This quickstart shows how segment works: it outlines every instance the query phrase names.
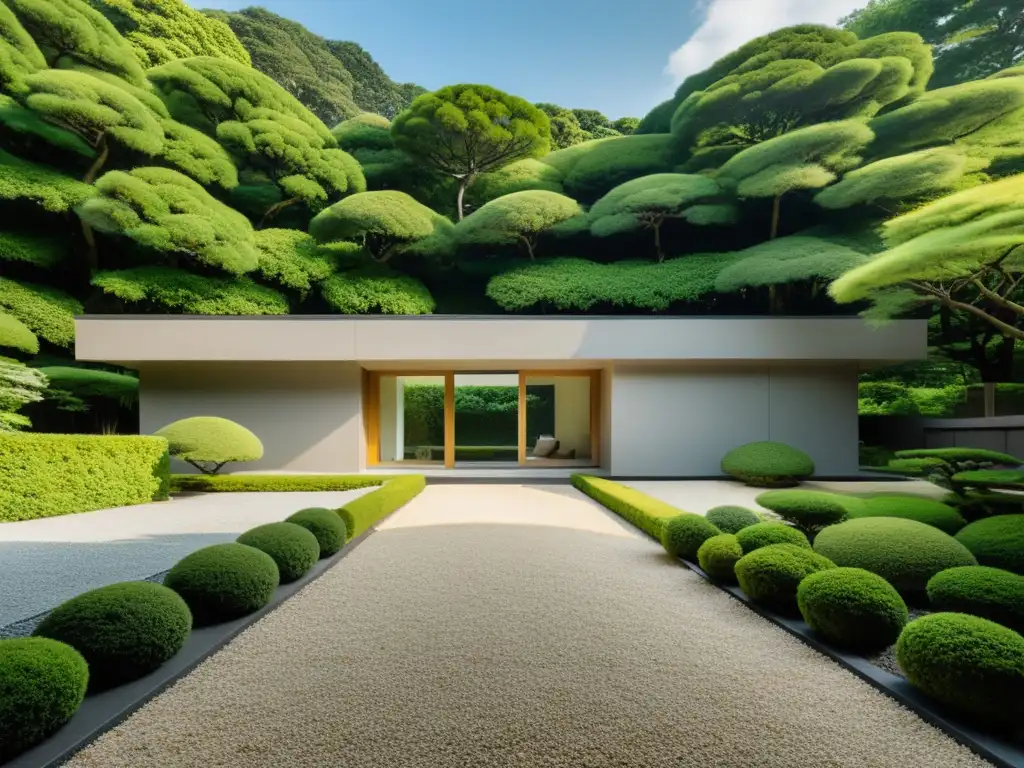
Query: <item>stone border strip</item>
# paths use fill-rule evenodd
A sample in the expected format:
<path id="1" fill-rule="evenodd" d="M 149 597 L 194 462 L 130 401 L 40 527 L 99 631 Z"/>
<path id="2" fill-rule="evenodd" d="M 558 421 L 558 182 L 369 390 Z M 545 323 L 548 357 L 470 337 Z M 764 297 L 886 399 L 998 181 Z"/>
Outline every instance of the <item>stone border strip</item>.
<path id="1" fill-rule="evenodd" d="M 300 580 L 279 586 L 271 602 L 261 610 L 239 619 L 193 630 L 182 649 L 178 654 L 151 674 L 132 682 L 86 698 L 71 720 L 47 740 L 5 764 L 5 768 L 57 768 L 104 733 L 114 728 L 147 703 L 189 673 L 247 629 L 336 565 L 375 531 L 378 523 L 391 515 L 387 515 L 362 534 L 349 542 L 337 554 L 319 561 Z"/>

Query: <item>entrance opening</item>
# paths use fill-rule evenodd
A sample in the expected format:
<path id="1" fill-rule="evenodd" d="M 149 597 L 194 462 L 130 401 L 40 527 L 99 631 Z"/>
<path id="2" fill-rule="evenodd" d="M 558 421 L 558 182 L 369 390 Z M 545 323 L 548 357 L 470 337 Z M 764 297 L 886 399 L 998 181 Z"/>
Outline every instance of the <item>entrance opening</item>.
<path id="1" fill-rule="evenodd" d="M 445 405 L 444 400 L 445 376 L 405 376 L 384 374 L 379 377 L 379 461 L 383 463 L 410 462 L 421 464 L 444 464 Z"/>
<path id="2" fill-rule="evenodd" d="M 592 402 L 592 376 L 585 372 L 577 375 L 533 373 L 525 375 L 525 389 L 527 402 L 533 405 L 526 410 L 525 441 L 527 464 L 535 466 L 594 466 L 593 419 L 596 411 Z"/>
<path id="3" fill-rule="evenodd" d="M 456 373 L 454 377 L 454 457 L 456 466 L 465 467 L 481 464 L 492 466 L 499 464 L 514 466 L 518 464 L 519 376 L 517 372 Z"/>

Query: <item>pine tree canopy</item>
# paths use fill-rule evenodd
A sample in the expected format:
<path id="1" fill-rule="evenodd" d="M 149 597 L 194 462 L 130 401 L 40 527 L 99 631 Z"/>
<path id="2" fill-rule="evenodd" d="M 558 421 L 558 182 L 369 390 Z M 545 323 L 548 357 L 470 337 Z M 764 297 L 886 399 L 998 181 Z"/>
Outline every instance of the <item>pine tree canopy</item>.
<path id="1" fill-rule="evenodd" d="M 282 315 L 288 313 L 289 307 L 286 298 L 278 292 L 242 277 L 214 277 L 204 276 L 169 267 L 147 266 L 115 271 L 101 271 L 94 274 L 91 284 L 105 292 L 120 299 L 136 309 L 178 314 L 225 315 Z"/>
<path id="2" fill-rule="evenodd" d="M 528 255 L 533 259 L 537 236 L 551 227 L 583 212 L 577 200 L 554 192 L 531 190 L 509 194 L 491 201 L 457 224 L 454 230 L 454 238 L 459 245 L 499 246 L 520 244 L 525 246 Z"/>
<path id="3" fill-rule="evenodd" d="M 0 311 L 0 350 L 13 350 L 28 355 L 36 355 L 39 350 L 39 343 L 36 336 L 22 321 L 10 314 Z"/>
<path id="4" fill-rule="evenodd" d="M 89 185 L 49 167 L 29 162 L 0 149 L 0 200 L 13 201 L 25 201 L 35 203 L 47 211 L 58 213 L 66 211 L 79 204 L 94 194 L 94 189 Z"/>
<path id="5" fill-rule="evenodd" d="M 56 346 L 69 347 L 74 341 L 74 317 L 82 313 L 83 307 L 77 300 L 58 290 L 46 286 L 14 281 L 0 276 L 0 309 L 17 318 L 40 338 Z"/>
<path id="6" fill-rule="evenodd" d="M 30 35 L 21 25 L 14 13 L 4 4 L 0 2 L 0 91 L 15 94 L 22 92 L 25 88 L 23 77 L 47 66 L 45 58 Z"/>
<path id="7" fill-rule="evenodd" d="M 730 257 L 728 263 L 717 276 L 714 287 L 718 293 L 734 293 L 744 288 L 776 285 L 816 279 L 834 279 L 868 260 L 868 256 L 845 245 L 819 237 L 799 234 L 768 241 L 736 253 Z"/>

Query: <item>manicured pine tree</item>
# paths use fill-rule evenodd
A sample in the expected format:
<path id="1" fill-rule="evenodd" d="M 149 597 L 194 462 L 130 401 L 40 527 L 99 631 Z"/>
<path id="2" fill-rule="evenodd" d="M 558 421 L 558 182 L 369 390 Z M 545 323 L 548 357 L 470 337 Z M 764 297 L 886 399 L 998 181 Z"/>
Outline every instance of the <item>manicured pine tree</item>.
<path id="1" fill-rule="evenodd" d="M 582 213 L 580 205 L 573 199 L 554 192 L 533 190 L 512 193 L 492 200 L 456 225 L 453 233 L 456 243 L 460 246 L 502 247 L 511 245 L 523 248 L 531 260 L 535 260 L 538 240 L 545 231 L 558 224 Z"/>

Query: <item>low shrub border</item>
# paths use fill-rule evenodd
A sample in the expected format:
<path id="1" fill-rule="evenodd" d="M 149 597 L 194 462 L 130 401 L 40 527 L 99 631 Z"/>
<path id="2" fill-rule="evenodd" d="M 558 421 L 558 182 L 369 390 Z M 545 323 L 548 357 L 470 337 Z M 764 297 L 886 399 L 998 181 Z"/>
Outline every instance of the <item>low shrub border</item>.
<path id="1" fill-rule="evenodd" d="M 299 492 L 322 491 L 344 491 L 379 486 L 390 478 L 384 476 L 362 475 L 284 475 L 262 474 L 242 475 L 199 475 L 175 474 L 170 477 L 170 493 L 197 492 Z"/>
<path id="2" fill-rule="evenodd" d="M 351 538 L 344 548 L 332 556 L 317 561 L 305 575 L 293 582 L 279 586 L 270 602 L 258 611 L 237 619 L 203 627 L 194 628 L 180 652 L 149 675 L 86 698 L 69 722 L 48 739 L 4 764 L 4 768 L 57 768 L 101 735 L 115 727 L 166 689 L 185 676 L 251 626 L 281 605 L 342 560 L 372 533 L 372 522 L 360 534 Z M 377 522 L 398 509 L 418 494 L 425 485 L 425 477 L 411 475 L 398 478 L 407 481 L 399 487 L 405 500 L 398 502 L 399 495 L 393 490 L 375 505 L 379 509 L 392 507 L 373 521 Z M 387 490 L 383 487 L 360 498 L 373 496 Z"/>
<path id="3" fill-rule="evenodd" d="M 380 520 L 394 512 L 420 493 L 427 483 L 424 475 L 406 475 L 393 478 L 387 481 L 378 489 L 353 500 L 340 508 L 338 512 L 345 521 L 349 539 L 358 537 Z"/>
<path id="4" fill-rule="evenodd" d="M 757 605 L 745 595 L 739 587 L 716 582 L 697 565 L 678 559 L 680 563 L 745 605 L 763 618 L 780 627 L 907 708 L 963 745 L 1000 768 L 1021 768 L 1024 764 L 1024 746 L 983 731 L 963 719 L 915 688 L 910 682 L 875 665 L 862 656 L 848 653 L 822 641 L 802 619 L 786 617 Z M 614 499 L 617 494 L 614 485 L 627 490 L 633 490 L 612 481 L 604 480 L 604 496 Z M 589 494 L 615 514 L 626 517 L 596 496 Z M 573 477 L 573 484 L 584 492 L 577 483 L 578 475 Z M 648 534 L 659 544 L 658 536 Z"/>
<path id="5" fill-rule="evenodd" d="M 574 487 L 660 541 L 662 529 L 667 520 L 684 512 L 664 502 L 616 482 L 599 477 L 577 474 L 572 476 L 571 481 Z"/>

